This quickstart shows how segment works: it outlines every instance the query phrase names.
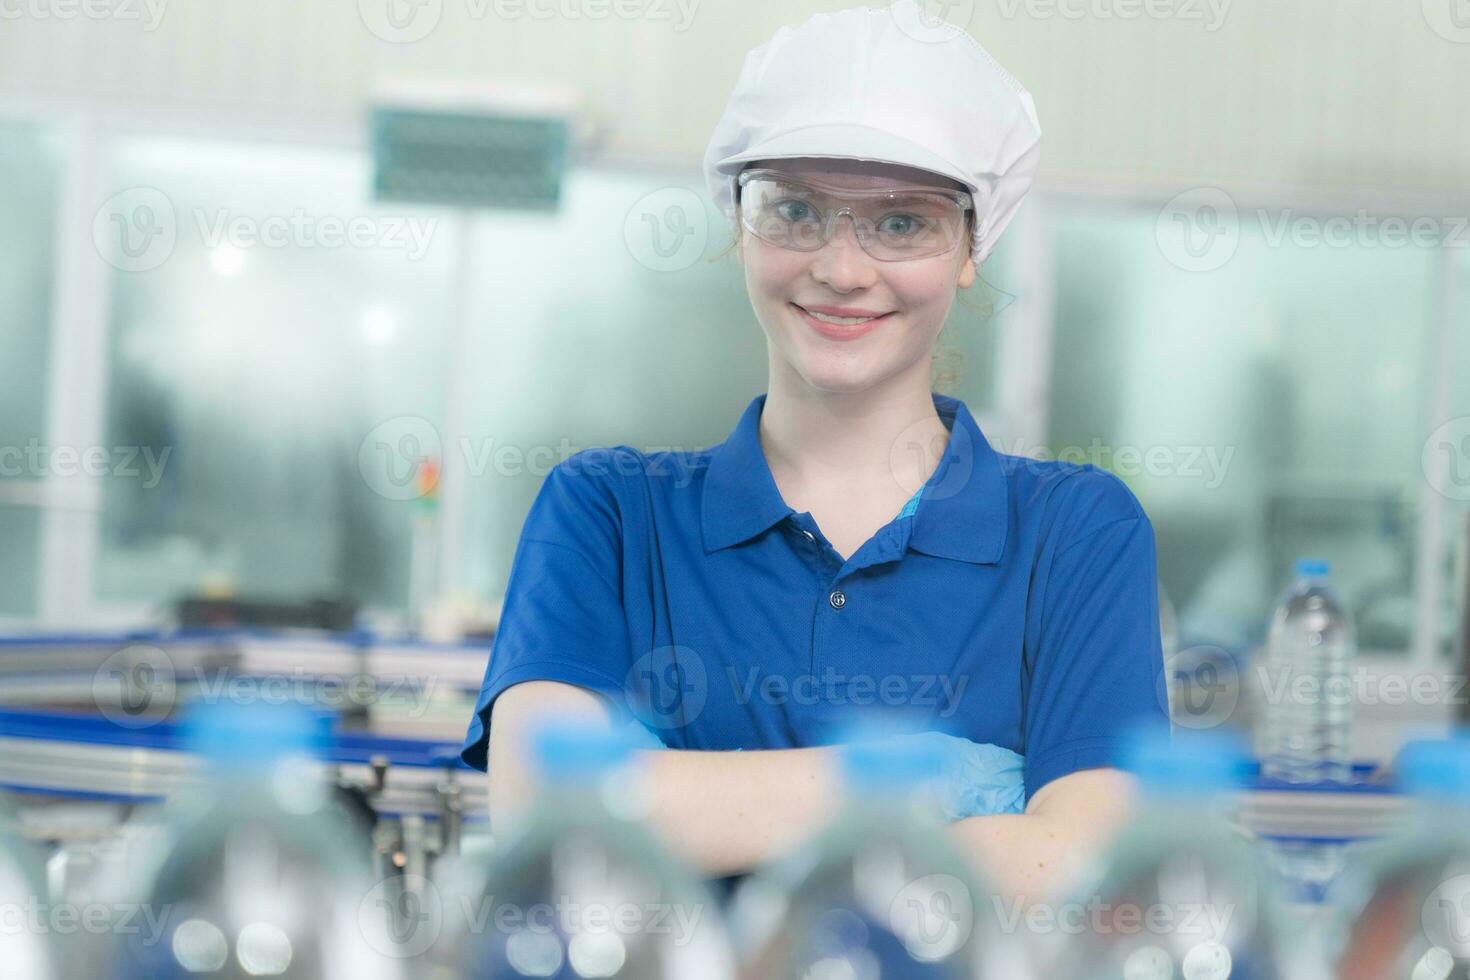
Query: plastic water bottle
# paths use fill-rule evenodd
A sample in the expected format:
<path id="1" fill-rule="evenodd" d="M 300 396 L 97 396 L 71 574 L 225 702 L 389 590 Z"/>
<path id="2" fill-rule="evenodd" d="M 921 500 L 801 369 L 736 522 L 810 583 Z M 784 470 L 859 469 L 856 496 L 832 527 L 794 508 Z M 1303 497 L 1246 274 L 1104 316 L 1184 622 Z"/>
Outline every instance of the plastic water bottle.
<path id="1" fill-rule="evenodd" d="M 1136 818 L 1103 855 L 1080 871 L 1070 897 L 1056 908 L 1055 926 L 1046 933 L 1045 975 L 1080 980 L 1296 980 L 1286 969 L 1287 945 L 1279 932 L 1281 913 L 1255 852 L 1225 822 L 1219 805 L 1225 792 L 1238 785 L 1250 766 L 1243 743 L 1225 731 L 1180 731 L 1172 738 L 1162 725 L 1133 736 L 1123 765 L 1137 774 L 1141 785 Z"/>
<path id="2" fill-rule="evenodd" d="M 1328 562 L 1301 558 L 1296 565 L 1296 581 L 1277 607 L 1268 630 L 1265 664 L 1260 680 L 1264 700 L 1259 718 L 1258 752 L 1264 777 L 1295 783 L 1348 783 L 1351 779 L 1351 731 L 1353 712 L 1350 672 L 1356 649 L 1355 631 L 1345 607 L 1328 582 Z"/>
<path id="3" fill-rule="evenodd" d="M 706 978 L 720 980 L 734 977 L 734 958 L 717 904 L 697 875 L 660 846 L 642 823 L 649 798 L 645 774 L 636 765 L 634 740 L 602 729 L 561 723 L 542 727 L 532 738 L 542 786 L 530 810 L 508 834 L 499 831 L 492 855 L 462 858 L 435 880 L 435 897 L 445 912 L 441 938 L 426 952 L 424 965 L 415 976 L 465 980 L 488 978 Z"/>
<path id="4" fill-rule="evenodd" d="M 132 898 L 146 912 L 133 923 L 150 925 L 120 936 L 106 975 L 121 980 L 196 980 L 200 977 L 236 980 L 266 976 L 292 980 L 400 980 L 403 968 L 377 918 L 361 913 L 373 890 L 370 843 L 332 813 L 330 788 L 312 757 L 322 751 L 329 735 L 331 719 L 295 705 L 220 703 L 194 707 L 187 729 L 189 745 L 204 760 L 207 772 L 204 782 L 171 800 L 164 827 L 149 836 L 126 868 Z"/>
<path id="5" fill-rule="evenodd" d="M 10 829 L 11 816 L 7 810 L 0 810 L 0 908 L 5 914 L 0 928 L 0 973 L 15 980 L 47 980 L 58 975 L 56 955 L 58 951 L 52 941 L 53 920 L 41 868 L 37 856 L 29 845 Z"/>
<path id="6" fill-rule="evenodd" d="M 839 754 L 848 798 L 830 825 L 810 841 L 745 880 L 733 900 L 732 928 L 744 962 L 742 975 L 780 980 L 838 977 L 866 980 L 897 978 L 1004 978 L 1024 980 L 1032 975 L 1018 920 L 1006 919 L 1011 910 L 946 836 L 945 821 L 922 787 L 939 763 L 925 743 L 899 740 L 859 740 L 842 746 Z M 1006 933 L 1002 924 L 1011 921 L 1016 930 Z"/>
<path id="7" fill-rule="evenodd" d="M 1401 788 L 1414 796 L 1404 820 L 1383 838 L 1366 844 L 1330 889 L 1328 907 L 1335 912 L 1326 920 L 1319 944 L 1329 968 L 1324 974 L 1334 980 L 1441 980 L 1470 976 L 1470 738 L 1463 734 L 1454 740 L 1410 743 L 1402 751 L 1397 764 Z"/>

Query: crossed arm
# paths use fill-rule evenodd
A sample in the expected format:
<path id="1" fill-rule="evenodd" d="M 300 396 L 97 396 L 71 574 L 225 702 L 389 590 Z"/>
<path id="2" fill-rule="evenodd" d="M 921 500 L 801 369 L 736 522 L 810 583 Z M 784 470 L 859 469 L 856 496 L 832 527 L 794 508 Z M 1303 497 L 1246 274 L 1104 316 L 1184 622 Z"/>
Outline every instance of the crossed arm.
<path id="1" fill-rule="evenodd" d="M 660 751 L 650 755 L 654 802 L 650 820 L 654 829 L 674 851 L 709 877 L 745 872 L 816 831 L 832 814 L 841 794 L 826 747 L 742 752 Z M 1133 778 L 1118 770 L 1102 768 L 1078 771 L 1050 782 L 1032 796 L 1024 813 L 970 817 L 949 825 L 955 841 L 1004 893 L 1030 903 L 1048 896 L 1065 882 L 1079 860 L 1092 854 L 1112 837 L 1132 807 Z M 509 825 L 534 790 L 526 734 L 532 719 L 544 713 L 613 722 L 603 698 L 585 689 L 553 681 L 531 681 L 506 689 L 496 701 L 488 751 L 491 828 Z"/>

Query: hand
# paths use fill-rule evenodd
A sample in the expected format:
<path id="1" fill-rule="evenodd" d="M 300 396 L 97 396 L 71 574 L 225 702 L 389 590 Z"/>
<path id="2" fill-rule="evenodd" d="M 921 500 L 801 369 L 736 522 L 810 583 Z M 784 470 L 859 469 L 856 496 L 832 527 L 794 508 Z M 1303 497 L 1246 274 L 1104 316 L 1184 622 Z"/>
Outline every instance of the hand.
<path id="1" fill-rule="evenodd" d="M 1025 803 L 1023 776 L 1023 757 L 1007 749 L 988 743 L 978 743 L 959 737 L 932 731 L 902 736 L 900 738 L 924 740 L 925 747 L 934 751 L 939 760 L 937 777 L 931 782 L 932 790 L 946 819 L 955 821 L 972 816 L 1023 812 Z"/>

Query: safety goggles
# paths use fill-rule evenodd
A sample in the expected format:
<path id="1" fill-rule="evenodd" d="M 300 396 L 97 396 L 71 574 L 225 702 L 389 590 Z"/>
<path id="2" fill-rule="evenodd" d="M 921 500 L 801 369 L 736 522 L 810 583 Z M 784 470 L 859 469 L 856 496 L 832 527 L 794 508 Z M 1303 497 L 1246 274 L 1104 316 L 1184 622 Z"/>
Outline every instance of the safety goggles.
<path id="1" fill-rule="evenodd" d="M 779 247 L 810 252 L 823 247 L 835 232 L 838 218 L 846 214 L 853 224 L 859 245 L 875 260 L 888 262 L 913 260 L 947 253 L 967 239 L 966 212 L 974 207 L 972 199 L 964 192 L 917 186 L 865 188 L 842 187 L 816 179 L 795 176 L 771 169 L 744 170 L 738 177 L 741 224 L 760 240 Z"/>

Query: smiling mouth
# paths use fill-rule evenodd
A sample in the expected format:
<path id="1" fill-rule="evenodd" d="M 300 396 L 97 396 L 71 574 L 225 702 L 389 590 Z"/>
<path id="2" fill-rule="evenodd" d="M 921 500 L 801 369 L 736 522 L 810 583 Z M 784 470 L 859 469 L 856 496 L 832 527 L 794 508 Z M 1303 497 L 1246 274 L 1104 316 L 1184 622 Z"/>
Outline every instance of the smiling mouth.
<path id="1" fill-rule="evenodd" d="M 888 313 L 872 316 L 850 317 L 835 316 L 807 309 L 796 304 L 792 303 L 797 309 L 811 317 L 822 322 L 838 326 L 856 326 L 878 320 L 892 314 Z"/>

